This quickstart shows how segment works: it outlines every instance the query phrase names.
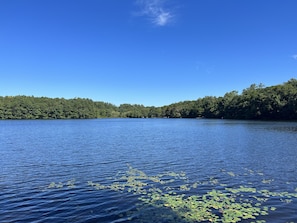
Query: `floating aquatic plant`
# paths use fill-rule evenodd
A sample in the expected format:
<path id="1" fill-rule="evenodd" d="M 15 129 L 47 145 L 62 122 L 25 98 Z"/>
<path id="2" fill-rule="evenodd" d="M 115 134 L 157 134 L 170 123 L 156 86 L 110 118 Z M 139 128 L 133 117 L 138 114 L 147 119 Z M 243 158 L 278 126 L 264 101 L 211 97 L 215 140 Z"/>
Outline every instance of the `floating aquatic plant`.
<path id="1" fill-rule="evenodd" d="M 276 210 L 276 207 L 266 205 L 267 201 L 273 197 L 277 197 L 281 202 L 290 203 L 297 197 L 297 193 L 281 192 L 273 192 L 266 189 L 261 190 L 251 186 L 228 187 L 228 184 L 219 184 L 218 178 L 210 177 L 208 181 L 197 182 L 191 183 L 185 173 L 167 172 L 153 176 L 149 176 L 144 172 L 129 165 L 127 171 L 117 174 L 112 183 L 108 185 L 104 185 L 88 180 L 87 185 L 97 190 L 110 190 L 122 193 L 131 193 L 137 195 L 140 202 L 137 205 L 137 215 L 127 213 L 127 216 L 137 216 L 136 222 L 150 222 L 157 221 L 177 223 L 175 222 L 190 223 L 203 222 L 234 223 L 246 220 L 253 222 L 261 223 L 265 222 L 262 217 Z M 47 188 L 62 188 L 65 184 L 52 182 Z M 70 188 L 74 185 L 74 181 L 68 181 L 66 185 Z M 226 172 L 229 176 L 234 177 L 239 175 L 232 172 Z M 260 173 L 251 170 L 247 170 L 251 174 Z M 209 185 L 210 190 L 206 190 L 204 185 Z M 270 183 L 274 180 L 265 180 L 265 183 Z M 204 190 L 199 191 L 200 186 L 204 186 Z M 262 176 L 262 173 L 257 175 Z"/>
<path id="2" fill-rule="evenodd" d="M 164 222 L 213 222 L 232 223 L 239 222 L 243 220 L 255 220 L 255 222 L 266 222 L 261 220 L 261 216 L 268 215 L 270 211 L 275 211 L 276 207 L 270 207 L 263 205 L 271 197 L 285 197 L 282 202 L 289 202 L 288 198 L 297 196 L 296 194 L 285 192 L 281 193 L 271 192 L 267 190 L 258 190 L 253 187 L 240 186 L 236 188 L 227 187 L 226 183 L 221 185 L 225 186 L 224 190 L 218 190 L 214 189 L 203 194 L 189 195 L 184 194 L 183 192 L 188 192 L 194 189 L 199 189 L 199 185 L 205 185 L 207 182 L 196 182 L 192 184 L 188 184 L 186 175 L 182 172 L 181 174 L 170 172 L 153 176 L 149 176 L 137 169 L 128 166 L 128 170 L 119 179 L 109 186 L 99 186 L 95 183 L 88 183 L 96 189 L 108 189 L 118 191 L 125 191 L 139 195 L 140 204 L 138 209 L 140 222 L 151 222 L 152 218 L 159 219 L 165 219 Z M 218 180 L 213 177 L 209 177 L 208 185 L 214 185 L 218 184 Z M 185 183 L 175 187 L 170 184 L 177 180 Z M 226 173 L 232 177 L 237 175 L 231 171 Z M 250 174 L 255 174 L 250 169 Z M 154 207 L 154 212 L 151 211 Z"/>
<path id="3" fill-rule="evenodd" d="M 57 183 L 53 182 L 50 183 L 47 188 L 50 189 L 57 189 L 65 187 L 65 186 L 70 189 L 73 188 L 75 188 L 75 180 L 73 179 L 71 180 L 70 180 L 65 183 L 61 182 Z"/>
<path id="4" fill-rule="evenodd" d="M 59 189 L 57 188 L 61 188 L 65 185 L 61 182 L 57 183 L 53 182 L 51 182 L 48 187 L 50 189 L 55 188 Z"/>

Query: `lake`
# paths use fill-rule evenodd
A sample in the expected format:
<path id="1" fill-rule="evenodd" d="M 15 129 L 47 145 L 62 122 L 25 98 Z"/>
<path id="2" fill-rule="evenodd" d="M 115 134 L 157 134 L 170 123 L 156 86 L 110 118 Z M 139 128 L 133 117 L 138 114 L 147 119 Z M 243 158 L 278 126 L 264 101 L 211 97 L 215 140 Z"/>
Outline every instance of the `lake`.
<path id="1" fill-rule="evenodd" d="M 275 122 L 197 119 L 98 119 L 94 120 L 0 120 L 0 222 L 138 222 L 277 222 L 281 223 L 297 221 L 297 122 Z"/>

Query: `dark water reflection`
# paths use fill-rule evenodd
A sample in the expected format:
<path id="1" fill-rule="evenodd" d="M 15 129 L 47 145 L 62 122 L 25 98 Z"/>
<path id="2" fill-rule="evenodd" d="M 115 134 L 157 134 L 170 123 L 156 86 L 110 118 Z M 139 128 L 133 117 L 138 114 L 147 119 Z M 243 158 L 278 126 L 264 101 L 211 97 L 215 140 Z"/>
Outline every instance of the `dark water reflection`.
<path id="1" fill-rule="evenodd" d="M 189 183 L 208 181 L 215 178 L 220 184 L 236 187 L 243 185 L 252 185 L 258 188 L 279 192 L 286 191 L 292 193 L 297 189 L 297 123 L 283 122 L 267 122 L 245 121 L 181 119 L 103 119 L 99 120 L 22 121 L 0 121 L 0 222 L 138 222 L 141 213 L 137 212 L 138 197 L 134 194 L 103 190 L 95 190 L 88 186 L 87 182 L 92 181 L 102 184 L 111 184 L 118 173 L 123 173 L 127 168 L 127 163 L 149 175 L 156 175 L 165 171 L 185 172 Z M 297 222 L 297 202 L 294 197 L 290 203 L 282 202 L 278 197 L 271 200 L 271 205 L 277 206 L 277 210 L 264 217 L 267 222 Z M 197 190 L 190 193 L 203 193 L 211 190 L 210 185 L 201 185 Z M 52 182 L 64 184 L 61 188 L 48 189 Z M 75 188 L 67 187 L 67 182 L 74 182 Z"/>

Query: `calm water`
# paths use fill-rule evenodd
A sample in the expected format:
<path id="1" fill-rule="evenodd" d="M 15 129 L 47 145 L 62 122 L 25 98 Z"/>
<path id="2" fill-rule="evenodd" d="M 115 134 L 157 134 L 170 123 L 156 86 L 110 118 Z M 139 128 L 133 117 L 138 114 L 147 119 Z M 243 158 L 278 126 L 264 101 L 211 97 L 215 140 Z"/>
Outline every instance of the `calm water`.
<path id="1" fill-rule="evenodd" d="M 109 189 L 99 189 L 90 185 L 90 181 L 102 185 L 110 185 L 128 169 L 127 164 L 144 172 L 150 177 L 167 172 L 184 173 L 188 185 L 198 182 L 199 186 L 186 191 L 186 195 L 202 194 L 213 189 L 224 190 L 225 187 L 235 188 L 246 186 L 278 193 L 285 192 L 297 194 L 297 123 L 283 122 L 266 122 L 190 119 L 101 119 L 93 120 L 5 121 L 0 121 L 0 222 L 149 222 L 147 215 L 140 211 L 141 203 L 139 195 L 127 190 L 120 192 Z M 297 222 L 297 198 L 293 196 L 282 197 L 278 194 L 266 200 L 265 205 L 277 208 L 259 219 L 269 222 Z M 182 183 L 180 179 L 170 183 L 171 188 L 178 188 Z M 167 219 L 159 219 L 158 222 L 171 222 Z M 153 206 L 148 212 L 155 211 Z"/>

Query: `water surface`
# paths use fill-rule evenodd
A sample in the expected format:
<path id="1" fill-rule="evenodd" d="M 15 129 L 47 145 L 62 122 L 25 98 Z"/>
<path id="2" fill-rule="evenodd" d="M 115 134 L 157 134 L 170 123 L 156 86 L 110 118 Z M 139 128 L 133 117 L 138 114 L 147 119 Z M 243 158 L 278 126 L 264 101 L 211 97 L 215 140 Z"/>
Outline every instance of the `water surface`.
<path id="1" fill-rule="evenodd" d="M 258 191 L 265 190 L 276 193 L 264 205 L 274 208 L 267 214 L 258 218 L 267 222 L 297 222 L 297 198 L 293 195 L 297 193 L 297 122 L 276 122 L 242 121 L 195 119 L 99 119 L 97 120 L 84 120 L 0 121 L 0 222 L 149 222 L 148 217 L 143 212 L 139 198 L 141 195 L 127 190 L 120 192 L 109 188 L 101 189 L 95 188 L 94 183 L 107 186 L 111 185 L 131 168 L 143 171 L 148 176 L 156 176 L 162 173 L 182 173 L 186 175 L 185 180 L 177 179 L 169 185 L 178 193 L 183 193 L 187 196 L 204 194 L 214 189 L 222 191 L 226 188 L 253 187 Z M 198 183 L 197 187 L 184 191 L 177 191 L 183 185 L 191 185 Z M 174 220 L 163 218 L 158 222 L 171 222 Z M 285 191 L 293 196 L 281 196 Z M 158 208 L 152 206 L 150 211 Z M 254 194 L 246 194 L 248 198 Z M 173 215 L 179 213 L 169 212 Z"/>

